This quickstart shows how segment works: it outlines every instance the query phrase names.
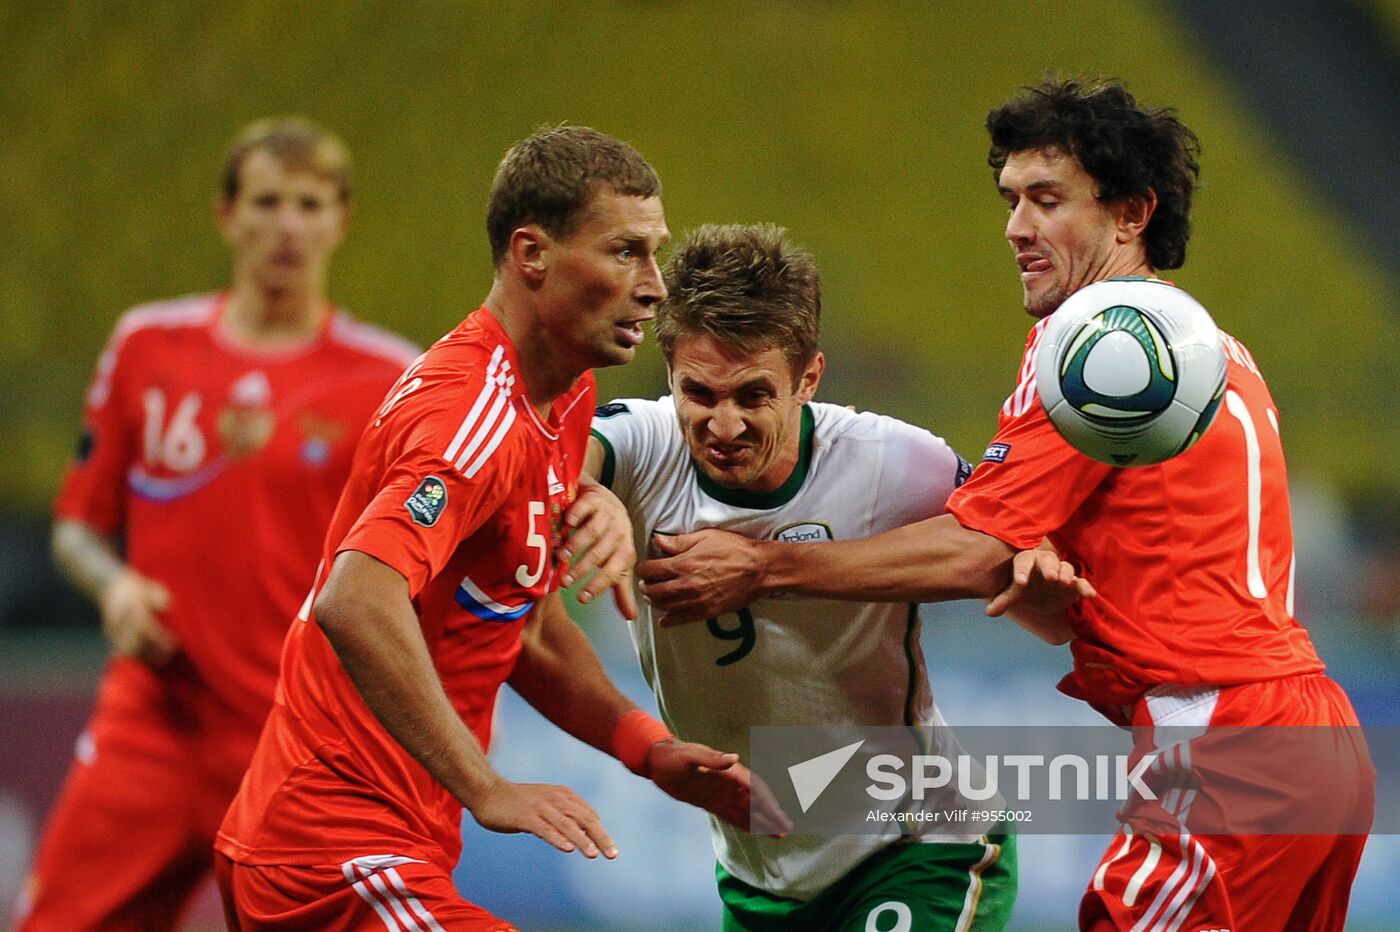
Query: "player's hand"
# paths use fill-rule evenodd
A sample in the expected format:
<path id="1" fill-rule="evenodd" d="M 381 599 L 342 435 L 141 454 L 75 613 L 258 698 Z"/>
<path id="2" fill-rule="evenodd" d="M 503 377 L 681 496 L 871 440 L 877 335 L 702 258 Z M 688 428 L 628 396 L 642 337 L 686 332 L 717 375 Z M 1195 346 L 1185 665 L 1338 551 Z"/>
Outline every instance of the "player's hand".
<path id="1" fill-rule="evenodd" d="M 701 744 L 669 739 L 655 743 L 648 753 L 648 773 L 655 784 L 673 798 L 702 808 L 728 823 L 746 831 L 779 836 L 791 830 L 792 824 L 765 783 L 739 762 L 736 754 L 720 752 Z"/>
<path id="2" fill-rule="evenodd" d="M 1052 550 L 1037 549 L 1018 552 L 1013 558 L 1011 583 L 986 605 L 986 615 L 997 618 L 1013 607 L 1022 607 L 1037 613 L 1050 614 L 1061 612 L 1080 599 L 1096 597 L 1096 591 L 1089 581 L 1077 575 L 1072 565 L 1064 561 Z"/>
<path id="3" fill-rule="evenodd" d="M 169 609 L 171 598 L 169 592 L 162 584 L 126 567 L 112 577 L 103 590 L 98 604 L 104 634 L 116 653 L 135 658 L 155 668 L 171 660 L 178 647 L 177 637 L 159 620 L 159 614 Z"/>
<path id="4" fill-rule="evenodd" d="M 761 556 L 756 542 L 737 534 L 713 529 L 705 529 L 691 534 L 671 535 L 653 534 L 651 545 L 662 557 L 645 561 L 637 566 L 645 598 L 662 613 L 661 626 L 670 626 L 698 621 L 733 611 L 750 604 L 760 595 L 760 584 L 763 576 Z"/>
<path id="5" fill-rule="evenodd" d="M 609 859 L 617 858 L 617 848 L 604 828 L 595 810 L 567 786 L 547 784 L 523 784 L 497 779 L 489 788 L 482 792 L 469 808 L 476 821 L 486 829 L 501 833 L 531 833 L 567 854 L 576 850 L 593 860 L 600 854 Z"/>
<path id="6" fill-rule="evenodd" d="M 565 519 L 571 530 L 562 550 L 563 558 L 572 562 L 563 579 L 566 587 L 597 569 L 597 573 L 578 594 L 580 603 L 586 603 L 610 587 L 619 611 L 628 620 L 636 619 L 638 613 L 632 582 L 633 567 L 636 557 L 631 523 L 625 508 L 612 491 L 583 474 L 579 481 L 578 495 L 565 514 Z"/>

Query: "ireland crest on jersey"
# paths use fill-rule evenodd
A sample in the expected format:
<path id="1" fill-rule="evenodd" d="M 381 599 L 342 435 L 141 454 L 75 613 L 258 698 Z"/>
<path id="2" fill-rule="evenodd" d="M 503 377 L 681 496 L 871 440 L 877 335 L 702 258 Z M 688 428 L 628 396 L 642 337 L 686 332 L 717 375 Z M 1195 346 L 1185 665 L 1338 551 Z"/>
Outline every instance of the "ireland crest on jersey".
<path id="1" fill-rule="evenodd" d="M 829 541 L 834 539 L 830 526 L 821 522 L 805 522 L 785 526 L 773 534 L 774 539 L 790 543 L 795 543 Z"/>

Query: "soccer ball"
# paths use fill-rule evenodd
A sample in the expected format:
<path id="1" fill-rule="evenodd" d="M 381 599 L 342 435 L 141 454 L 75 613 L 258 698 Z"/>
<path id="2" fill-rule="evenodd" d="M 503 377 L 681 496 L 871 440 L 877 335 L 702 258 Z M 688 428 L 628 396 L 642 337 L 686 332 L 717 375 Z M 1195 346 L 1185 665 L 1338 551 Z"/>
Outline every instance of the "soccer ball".
<path id="1" fill-rule="evenodd" d="M 1207 311 L 1186 292 L 1158 279 L 1122 278 L 1093 283 L 1072 294 L 1049 318 L 1036 354 L 1035 371 L 1039 394 L 1050 421 L 1070 444 L 1090 458 L 1116 467 L 1157 464 L 1187 450 L 1205 433 L 1217 414 L 1226 386 L 1226 362 L 1220 334 Z"/>

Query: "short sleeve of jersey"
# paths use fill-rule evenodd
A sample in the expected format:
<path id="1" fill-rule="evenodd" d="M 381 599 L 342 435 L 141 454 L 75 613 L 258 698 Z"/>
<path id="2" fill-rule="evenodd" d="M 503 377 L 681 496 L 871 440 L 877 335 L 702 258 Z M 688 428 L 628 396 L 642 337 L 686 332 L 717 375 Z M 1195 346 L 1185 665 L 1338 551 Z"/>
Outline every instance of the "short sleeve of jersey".
<path id="1" fill-rule="evenodd" d="M 965 528 L 983 532 L 1021 550 L 1037 547 L 1043 538 L 1063 526 L 1087 498 L 1112 471 L 1112 467 L 1093 460 L 1075 450 L 1060 436 L 1037 399 L 1021 414 L 1006 418 L 970 479 L 951 495 L 947 508 Z"/>
<path id="2" fill-rule="evenodd" d="M 674 405 L 669 397 L 658 400 L 630 399 L 617 400 L 598 407 L 593 418 L 592 435 L 602 441 L 605 455 L 600 481 L 607 486 L 624 502 L 634 501 L 638 492 L 648 487 L 666 467 L 665 459 L 670 453 L 677 429 Z"/>
<path id="3" fill-rule="evenodd" d="M 408 580 L 410 597 L 416 597 L 426 584 L 443 570 L 461 542 L 472 535 L 506 499 L 518 479 L 518 464 L 511 441 L 513 433 L 507 429 L 498 446 L 480 461 L 458 468 L 449 456 L 452 448 L 464 446 L 457 440 L 465 420 L 471 417 L 464 404 L 432 410 L 434 391 L 423 391 L 403 403 L 404 407 L 387 418 L 382 428 L 397 432 L 385 438 L 387 466 L 379 487 L 336 550 L 365 552 L 395 569 Z M 485 445 L 502 419 L 491 424 L 467 425 L 486 432 Z"/>
<path id="4" fill-rule="evenodd" d="M 130 354 L 124 351 L 123 328 L 120 323 L 100 357 L 85 403 L 82 431 L 74 459 L 67 468 L 54 508 L 55 518 L 79 520 L 102 533 L 115 533 L 123 523 L 123 506 L 126 476 L 131 461 L 137 428 L 126 421 L 125 384 L 129 378 Z"/>
<path id="5" fill-rule="evenodd" d="M 894 517 L 894 527 L 943 514 L 950 495 L 971 475 L 972 467 L 941 438 L 927 431 L 893 418 L 884 417 L 886 436 L 884 458 L 876 499 L 882 512 Z"/>

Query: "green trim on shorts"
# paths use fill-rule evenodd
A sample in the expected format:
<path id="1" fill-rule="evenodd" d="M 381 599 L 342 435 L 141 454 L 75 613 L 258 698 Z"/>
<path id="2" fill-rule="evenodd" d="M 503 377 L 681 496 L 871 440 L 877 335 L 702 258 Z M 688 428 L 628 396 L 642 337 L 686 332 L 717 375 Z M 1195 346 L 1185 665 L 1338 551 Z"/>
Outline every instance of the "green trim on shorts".
<path id="1" fill-rule="evenodd" d="M 720 897 L 724 905 L 722 928 L 727 932 L 854 932 L 908 930 L 945 932 L 1000 932 L 1008 927 L 1017 892 L 1016 841 L 1014 834 L 987 835 L 981 843 L 897 843 L 877 851 L 811 900 L 803 901 L 773 895 L 735 878 L 717 863 L 716 874 Z"/>

